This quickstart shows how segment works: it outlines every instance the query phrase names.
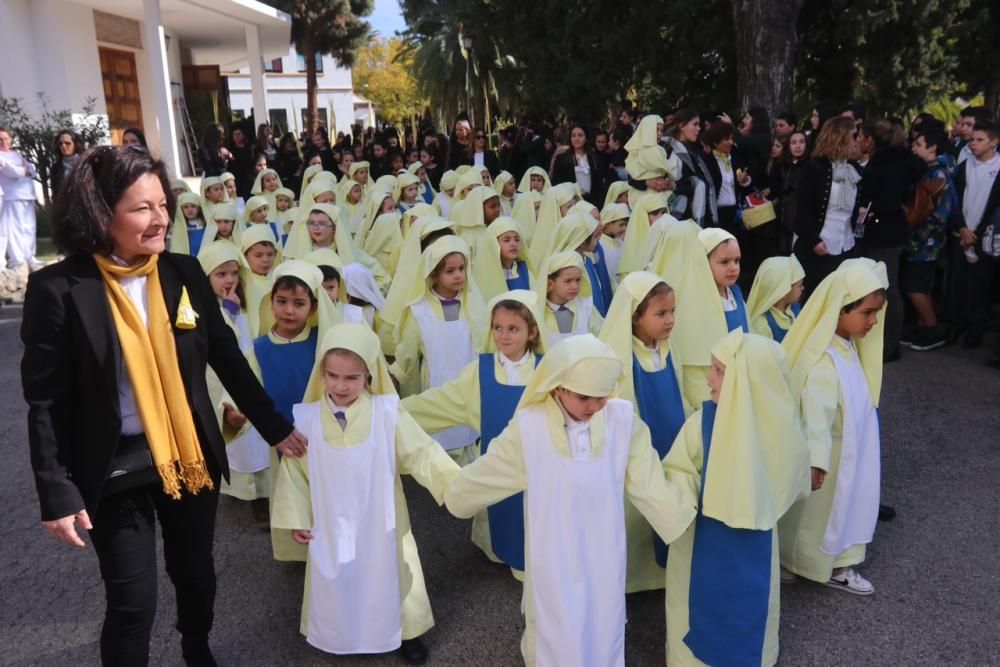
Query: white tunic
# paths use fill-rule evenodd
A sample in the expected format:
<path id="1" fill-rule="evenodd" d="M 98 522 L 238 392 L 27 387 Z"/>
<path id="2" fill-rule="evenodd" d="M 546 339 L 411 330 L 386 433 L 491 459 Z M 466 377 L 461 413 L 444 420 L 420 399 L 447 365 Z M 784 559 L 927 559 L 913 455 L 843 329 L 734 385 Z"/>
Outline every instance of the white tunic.
<path id="1" fill-rule="evenodd" d="M 459 377 L 463 368 L 477 359 L 468 322 L 463 319 L 446 321 L 434 315 L 426 299 L 409 306 L 420 329 L 429 372 L 429 388 L 435 388 Z M 454 426 L 440 432 L 432 437 L 446 450 L 458 449 L 473 443 L 478 437 L 478 431 L 468 426 Z"/>
<path id="2" fill-rule="evenodd" d="M 573 329 L 570 333 L 550 332 L 548 336 L 550 347 L 567 338 L 578 335 L 583 335 L 589 333 L 589 326 L 593 308 L 592 298 L 578 297 Z M 549 308 L 553 310 L 553 315 L 555 310 L 550 304 Z"/>
<path id="3" fill-rule="evenodd" d="M 867 380 L 854 346 L 850 346 L 852 359 L 848 361 L 831 345 L 827 350 L 835 365 L 838 374 L 843 412 L 843 430 L 841 452 L 833 503 L 821 547 L 824 553 L 836 556 L 853 546 L 872 542 L 878 516 L 880 485 L 880 443 L 877 413 L 869 392 Z"/>
<path id="4" fill-rule="evenodd" d="M 624 506 L 625 475 L 631 440 L 633 412 L 630 402 L 613 400 L 606 405 L 606 446 L 598 458 L 591 457 L 589 433 L 569 433 L 571 459 L 558 454 L 551 441 L 544 406 L 533 406 L 520 411 L 519 419 L 527 487 L 525 494 L 526 529 L 528 533 L 531 596 L 536 624 L 535 663 L 540 667 L 571 665 L 578 667 L 604 667 L 624 665 L 626 553 Z"/>
<path id="5" fill-rule="evenodd" d="M 313 524 L 309 546 L 309 597 L 306 638 L 309 644 L 323 651 L 340 654 L 383 653 L 395 650 L 401 645 L 402 626 L 394 493 L 396 474 L 395 434 L 398 411 L 398 396 L 372 396 L 372 422 L 368 439 L 358 445 L 335 447 L 324 443 L 321 410 L 329 409 L 325 403 L 299 404 L 293 407 L 295 424 L 310 441 L 307 451 Z"/>

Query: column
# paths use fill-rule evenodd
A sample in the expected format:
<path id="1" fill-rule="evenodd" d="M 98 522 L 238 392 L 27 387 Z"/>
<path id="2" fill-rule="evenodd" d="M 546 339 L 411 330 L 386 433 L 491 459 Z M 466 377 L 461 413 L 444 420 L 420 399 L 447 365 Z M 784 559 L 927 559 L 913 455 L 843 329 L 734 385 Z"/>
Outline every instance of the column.
<path id="1" fill-rule="evenodd" d="M 256 125 L 269 122 L 269 112 L 266 100 L 266 91 L 264 82 L 263 61 L 261 53 L 259 26 L 255 24 L 245 24 L 245 35 L 248 57 L 253 104 L 252 110 Z M 256 127 L 250 130 L 256 133 Z"/>
<path id="2" fill-rule="evenodd" d="M 165 34 L 162 24 L 159 0 L 143 0 L 143 41 L 145 54 L 148 60 L 152 83 L 152 100 L 156 108 L 157 132 L 159 140 L 160 158 L 164 162 L 171 177 L 176 178 L 180 176 L 180 160 L 169 73 Z"/>

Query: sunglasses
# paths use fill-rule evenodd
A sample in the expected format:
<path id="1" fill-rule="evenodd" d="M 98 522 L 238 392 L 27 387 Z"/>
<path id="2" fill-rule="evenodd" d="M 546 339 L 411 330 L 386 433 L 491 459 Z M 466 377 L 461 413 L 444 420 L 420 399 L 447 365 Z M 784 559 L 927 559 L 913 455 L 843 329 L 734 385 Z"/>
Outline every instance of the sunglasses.
<path id="1" fill-rule="evenodd" d="M 486 136 L 482 135 L 478 135 L 474 137 L 477 140 L 484 140 Z"/>

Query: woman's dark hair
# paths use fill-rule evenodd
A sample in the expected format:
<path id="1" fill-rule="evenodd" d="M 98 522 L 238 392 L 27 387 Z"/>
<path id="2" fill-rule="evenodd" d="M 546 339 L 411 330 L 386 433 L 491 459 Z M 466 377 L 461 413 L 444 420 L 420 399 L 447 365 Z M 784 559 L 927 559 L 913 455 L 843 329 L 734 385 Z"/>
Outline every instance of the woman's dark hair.
<path id="1" fill-rule="evenodd" d="M 323 282 L 334 280 L 341 282 L 341 277 L 339 273 L 333 266 L 325 265 L 320 265 L 319 267 L 323 275 Z"/>
<path id="2" fill-rule="evenodd" d="M 273 300 L 278 291 L 285 290 L 295 292 L 299 289 L 304 290 L 309 296 L 311 304 L 316 305 L 317 301 L 315 296 L 309 286 L 301 279 L 295 276 L 289 275 L 285 275 L 276 279 L 271 291 L 271 300 Z"/>
<path id="3" fill-rule="evenodd" d="M 258 127 L 256 138 L 256 142 L 262 151 L 265 148 L 268 142 L 266 136 L 266 132 L 270 129 L 270 125 L 267 123 L 261 123 Z M 273 133 L 272 135 L 271 143 L 273 143 Z"/>
<path id="4" fill-rule="evenodd" d="M 139 141 L 139 145 L 143 148 L 148 150 L 147 140 L 142 130 L 134 127 L 130 127 L 123 130 L 122 137 L 127 134 L 131 134 L 135 136 Z"/>
<path id="5" fill-rule="evenodd" d="M 209 123 L 203 130 L 201 145 L 209 150 L 212 155 L 216 154 L 221 146 L 224 138 L 224 130 L 221 125 L 214 123 Z"/>
<path id="6" fill-rule="evenodd" d="M 688 108 L 681 108 L 674 113 L 670 124 L 664 130 L 667 135 L 675 139 L 679 139 L 680 132 L 681 128 L 693 120 L 700 117 L 699 111 Z"/>
<path id="7" fill-rule="evenodd" d="M 849 303 L 842 307 L 841 311 L 843 314 L 847 314 L 858 308 L 869 296 L 876 295 L 880 295 L 884 298 L 887 298 L 887 290 L 883 288 L 880 288 L 854 301 Z"/>
<path id="8" fill-rule="evenodd" d="M 56 157 L 57 161 L 61 163 L 63 159 L 63 156 L 60 150 L 59 143 L 60 138 L 64 135 L 69 135 L 74 145 L 74 154 L 78 155 L 84 152 L 85 148 L 84 143 L 80 135 L 73 130 L 69 129 L 65 129 L 56 133 L 54 140 L 53 153 Z"/>
<path id="9" fill-rule="evenodd" d="M 712 123 L 709 127 L 702 132 L 700 137 L 701 141 L 713 149 L 726 139 L 731 138 L 734 134 L 735 130 L 732 124 L 722 121 L 718 121 Z"/>
<path id="10" fill-rule="evenodd" d="M 811 147 L 803 130 L 794 130 L 786 136 L 781 138 L 780 142 L 783 148 L 780 155 L 775 162 L 782 167 L 789 167 L 794 163 L 796 159 L 804 160 L 809 157 Z M 791 154 L 790 147 L 790 139 L 796 135 L 802 135 L 805 140 L 805 151 L 800 158 L 796 158 Z"/>
<path id="11" fill-rule="evenodd" d="M 286 134 L 281 138 L 279 148 L 279 154 L 282 154 L 289 145 L 294 149 L 293 153 L 298 154 L 298 146 L 294 134 L 290 132 L 286 132 Z"/>
<path id="12" fill-rule="evenodd" d="M 760 106 L 747 109 L 747 113 L 752 118 L 752 126 L 750 130 L 750 135 L 759 135 L 764 134 L 769 135 L 771 131 L 770 120 L 767 110 Z"/>
<path id="13" fill-rule="evenodd" d="M 886 119 L 876 119 L 866 120 L 863 124 L 861 130 L 863 134 L 873 140 L 876 149 L 887 147 L 894 143 L 894 135 L 892 123 Z"/>
<path id="14" fill-rule="evenodd" d="M 658 296 L 670 294 L 674 292 L 673 288 L 665 282 L 661 281 L 652 288 L 638 305 L 632 317 L 632 324 L 635 325 L 639 318 L 643 316 L 649 306 L 652 299 Z"/>
<path id="15" fill-rule="evenodd" d="M 492 329 L 492 318 L 494 313 L 498 310 L 504 310 L 516 314 L 522 318 L 529 327 L 529 332 L 528 347 L 533 353 L 538 354 L 541 346 L 541 335 L 539 326 L 534 315 L 528 307 L 522 302 L 512 299 L 504 299 L 497 302 L 494 306 L 490 315 L 491 319 L 491 331 Z"/>
<path id="16" fill-rule="evenodd" d="M 922 136 L 927 147 L 934 147 L 937 156 L 945 155 L 950 147 L 947 133 L 943 126 L 939 126 L 928 122 L 924 123 L 917 127 L 916 136 Z M 926 129 L 923 125 L 927 125 Z"/>
<path id="17" fill-rule="evenodd" d="M 170 221 L 174 219 L 176 202 L 164 164 L 137 146 L 122 147 L 100 146 L 84 153 L 76 167 L 69 174 L 56 200 L 53 221 L 53 236 L 57 247 L 63 255 L 99 253 L 110 254 L 113 249 L 113 242 L 109 232 L 113 219 L 114 209 L 129 188 L 144 176 L 151 174 L 158 178 L 163 189 Z"/>
<path id="18" fill-rule="evenodd" d="M 573 131 L 578 129 L 583 132 L 585 140 L 583 148 L 586 153 L 591 153 L 591 132 L 587 127 L 579 123 L 572 123 L 569 128 L 566 134 L 567 144 L 570 145 L 572 150 L 571 139 Z"/>

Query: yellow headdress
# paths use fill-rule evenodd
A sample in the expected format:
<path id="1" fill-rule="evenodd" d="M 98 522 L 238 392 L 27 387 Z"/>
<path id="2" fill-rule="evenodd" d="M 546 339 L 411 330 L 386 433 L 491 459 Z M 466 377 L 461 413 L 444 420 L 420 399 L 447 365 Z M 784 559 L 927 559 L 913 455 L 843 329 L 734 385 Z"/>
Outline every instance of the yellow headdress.
<path id="1" fill-rule="evenodd" d="M 239 218 L 235 202 L 230 201 L 218 204 L 213 206 L 213 217 L 206 222 L 204 233 L 202 239 L 202 247 L 212 243 L 218 239 L 218 227 L 217 220 L 233 220 L 233 228 L 229 239 L 237 248 L 241 243 L 242 234 L 244 230 Z"/>
<path id="2" fill-rule="evenodd" d="M 535 290 L 541 304 L 547 303 L 548 293 L 548 277 L 553 274 L 563 269 L 572 267 L 577 268 L 581 271 L 581 279 L 580 298 L 592 297 L 592 287 L 588 279 L 582 256 L 573 250 L 553 254 L 548 257 L 539 269 L 535 279 Z"/>
<path id="3" fill-rule="evenodd" d="M 542 194 L 537 191 L 532 191 L 519 194 L 512 210 L 511 215 L 519 224 L 522 230 L 522 241 L 527 249 L 532 242 L 537 223 L 537 214 L 535 206 L 542 201 Z"/>
<path id="4" fill-rule="evenodd" d="M 800 425 L 797 401 L 789 384 L 788 362 L 780 345 L 769 339 L 735 330 L 713 346 L 711 352 L 726 368 L 716 413 L 703 498 L 703 513 L 733 528 L 755 530 L 768 530 L 775 527 L 779 519 L 799 497 L 809 493 L 810 485 L 809 451 Z"/>
<path id="5" fill-rule="evenodd" d="M 378 336 L 367 326 L 360 323 L 341 323 L 330 328 L 322 337 L 321 343 L 317 347 L 317 358 L 304 397 L 303 402 L 315 402 L 324 400 L 325 390 L 323 360 L 327 352 L 334 349 L 348 350 L 359 356 L 365 363 L 370 377 L 370 392 L 375 395 L 396 394 L 395 388 L 388 370 L 388 364 L 381 352 Z M 324 409 L 324 416 L 329 411 Z"/>
<path id="6" fill-rule="evenodd" d="M 467 197 L 461 192 L 471 185 L 483 186 L 482 175 L 481 171 L 477 169 L 469 169 L 463 174 L 459 178 L 455 189 L 454 198 L 456 202 L 461 201 Z"/>
<path id="7" fill-rule="evenodd" d="M 625 145 L 625 150 L 631 154 L 643 148 L 658 146 L 658 126 L 663 125 L 664 122 L 661 116 L 654 114 L 648 114 L 641 119 L 635 131 Z"/>
<path id="8" fill-rule="evenodd" d="M 442 217 L 422 217 L 413 224 L 404 239 L 395 275 L 387 293 L 380 315 L 386 323 L 397 324 L 403 311 L 409 304 L 408 298 L 413 288 L 411 282 L 420 280 L 420 269 L 422 261 L 421 241 L 433 232 L 449 229 L 454 232 L 453 223 Z"/>
<path id="9" fill-rule="evenodd" d="M 754 330 L 754 322 L 765 315 L 775 304 L 790 292 L 794 283 L 804 280 L 805 273 L 798 259 L 794 255 L 787 257 L 772 257 L 762 262 L 758 269 L 746 303 L 746 308 L 751 329 Z"/>
<path id="10" fill-rule="evenodd" d="M 312 212 L 320 212 L 326 214 L 334 224 L 334 231 L 333 248 L 345 263 L 355 262 L 354 244 L 349 233 L 339 221 L 339 209 L 335 206 L 328 204 L 313 204 L 309 209 L 299 208 L 299 219 L 292 226 L 283 250 L 286 257 L 293 258 L 302 258 L 314 249 L 312 239 L 308 227 L 308 220 Z"/>
<path id="11" fill-rule="evenodd" d="M 576 183 L 562 183 L 551 188 L 543 195 L 541 207 L 538 212 L 536 228 L 531 243 L 529 253 L 534 264 L 539 266 L 544 260 L 546 251 L 550 246 L 552 237 L 562 217 L 561 207 L 572 202 L 577 196 Z"/>
<path id="12" fill-rule="evenodd" d="M 372 228 L 366 238 L 363 250 L 380 264 L 391 277 L 395 274 L 403 241 L 403 236 L 401 228 L 401 215 L 397 212 L 383 213 L 377 217 Z"/>
<path id="13" fill-rule="evenodd" d="M 521 179 L 518 186 L 518 193 L 526 193 L 531 191 L 530 183 L 532 175 L 541 176 L 544 180 L 544 185 L 541 191 L 544 195 L 550 188 L 551 184 L 547 173 L 542 167 L 534 166 L 526 170 Z"/>
<path id="14" fill-rule="evenodd" d="M 782 346 L 787 353 L 792 370 L 792 388 L 800 396 L 810 370 L 825 354 L 835 335 L 842 308 L 879 290 L 889 289 L 885 263 L 859 258 L 844 261 L 838 269 L 823 280 L 811 295 L 783 341 Z M 882 380 L 883 360 L 884 305 L 874 328 L 862 339 L 854 340 L 873 402 L 879 404 Z"/>
<path id="15" fill-rule="evenodd" d="M 316 311 L 310 319 L 309 326 L 316 326 L 318 330 L 318 338 L 322 339 L 326 331 L 340 320 L 333 302 L 325 292 L 322 285 L 323 277 L 321 270 L 314 264 L 298 259 L 289 259 L 276 267 L 273 273 L 273 284 L 283 277 L 290 276 L 297 278 L 306 284 L 312 293 L 317 303 Z M 272 308 L 269 299 L 263 299 L 259 305 L 259 326 L 262 331 L 270 331 L 275 322 Z"/>
<path id="16" fill-rule="evenodd" d="M 651 225 L 649 218 L 649 213 L 656 210 L 668 208 L 668 201 L 666 196 L 660 193 L 651 192 L 643 195 L 637 200 L 633 208 L 627 225 L 619 270 L 619 274 L 626 274 L 633 271 L 644 270 L 653 248 L 648 238 Z M 668 217 L 668 221 L 676 221 L 667 213 L 663 214 Z"/>
<path id="17" fill-rule="evenodd" d="M 494 296 L 508 291 L 506 280 L 501 262 L 499 237 L 509 232 L 515 232 L 521 237 L 520 225 L 512 218 L 508 217 L 499 217 L 487 228 L 486 237 L 483 241 L 480 254 L 472 264 L 472 274 L 479 289 L 484 299 L 490 299 Z M 531 273 L 531 265 L 527 258 L 525 245 L 522 240 L 517 260 L 526 262 L 526 269 Z"/>
<path id="18" fill-rule="evenodd" d="M 258 173 L 251 189 L 251 194 L 255 195 L 259 195 L 267 193 L 273 196 L 273 192 L 268 192 L 263 189 L 263 178 L 267 175 L 273 175 L 277 178 L 278 188 L 282 187 L 280 176 L 276 170 L 269 168 L 265 168 Z"/>
<path id="19" fill-rule="evenodd" d="M 627 194 L 629 190 L 629 186 L 627 181 L 617 180 L 609 184 L 606 194 L 604 205 L 606 206 L 610 204 L 616 203 L 617 199 L 623 194 Z"/>
<path id="20" fill-rule="evenodd" d="M 307 167 L 303 172 L 299 199 L 303 198 L 305 190 L 316 175 L 323 171 L 323 167 L 322 164 L 316 164 Z"/>
<path id="21" fill-rule="evenodd" d="M 262 207 L 268 207 L 268 220 L 273 217 L 268 198 L 260 195 L 256 195 L 249 198 L 245 204 L 241 221 L 244 226 L 248 226 L 252 224 L 251 219 L 252 214 Z"/>
<path id="22" fill-rule="evenodd" d="M 418 177 L 408 172 L 396 176 L 393 192 L 393 198 L 397 204 L 402 201 L 403 191 L 408 187 L 412 185 L 418 185 L 420 181 Z"/>
<path id="23" fill-rule="evenodd" d="M 190 254 L 190 245 L 187 232 L 187 223 L 182 210 L 182 206 L 186 204 L 194 204 L 198 205 L 202 221 L 205 222 L 204 213 L 202 206 L 202 197 L 195 193 L 188 191 L 179 195 L 176 200 L 176 207 L 175 216 L 171 226 L 170 244 L 169 251 L 182 254 Z"/>
<path id="24" fill-rule="evenodd" d="M 323 171 L 316 174 L 310 183 L 303 191 L 300 204 L 300 208 L 309 208 L 314 204 L 317 196 L 324 192 L 328 192 L 334 194 L 334 204 L 339 203 L 338 192 L 339 189 L 334 176 L 328 172 Z"/>
<path id="25" fill-rule="evenodd" d="M 452 190 L 457 186 L 459 177 L 457 173 L 453 170 L 448 170 L 443 173 L 439 184 L 441 191 Z"/>
<path id="26" fill-rule="evenodd" d="M 736 240 L 735 236 L 729 232 L 721 228 L 715 227 L 702 229 L 699 233 L 699 240 L 704 247 L 706 255 L 711 254 L 713 250 L 723 243 L 730 240 Z"/>
<path id="27" fill-rule="evenodd" d="M 338 254 L 329 248 L 323 248 L 311 252 L 304 257 L 303 260 L 318 267 L 327 266 L 335 269 L 340 276 L 338 294 L 338 299 L 340 303 L 348 303 L 348 296 L 345 277 L 344 265 Z"/>
<path id="28" fill-rule="evenodd" d="M 625 204 L 611 203 L 605 205 L 601 212 L 601 224 L 608 224 L 620 220 L 630 218 L 630 212 L 629 207 Z"/>
<path id="29" fill-rule="evenodd" d="M 494 310 L 501 301 L 515 301 L 525 306 L 531 314 L 538 333 L 537 339 L 539 343 L 535 347 L 538 354 L 546 354 L 548 347 L 548 340 L 542 329 L 542 316 L 538 300 L 537 295 L 534 291 L 517 289 L 503 292 L 490 299 L 486 311 L 489 320 L 486 330 L 485 336 L 479 349 L 481 353 L 490 354 L 494 353 L 498 350 L 492 332 L 492 318 Z"/>
<path id="30" fill-rule="evenodd" d="M 545 402 L 554 390 L 560 387 L 581 395 L 591 397 L 614 397 L 623 379 L 623 366 L 612 349 L 591 334 L 585 334 L 565 339 L 553 346 L 541 361 L 525 387 L 518 409 Z"/>
<path id="31" fill-rule="evenodd" d="M 372 190 L 371 194 L 366 203 L 364 214 L 355 236 L 356 241 L 359 247 L 363 247 L 374 223 L 376 218 L 381 214 L 381 210 L 384 202 L 388 200 L 392 202 L 394 211 L 396 207 L 396 203 L 391 190 L 386 190 L 376 186 Z"/>

